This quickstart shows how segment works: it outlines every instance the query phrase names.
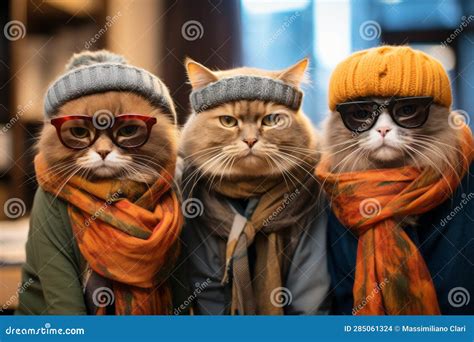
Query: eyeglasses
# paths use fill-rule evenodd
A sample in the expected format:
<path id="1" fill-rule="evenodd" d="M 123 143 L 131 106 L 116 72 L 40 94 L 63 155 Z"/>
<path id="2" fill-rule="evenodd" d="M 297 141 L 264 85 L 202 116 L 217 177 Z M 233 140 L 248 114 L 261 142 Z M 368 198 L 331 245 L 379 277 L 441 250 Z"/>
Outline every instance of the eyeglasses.
<path id="1" fill-rule="evenodd" d="M 141 147 L 148 141 L 152 127 L 157 122 L 157 118 L 136 114 L 122 114 L 115 117 L 111 115 L 100 117 L 81 115 L 76 115 L 64 116 L 51 119 L 51 124 L 55 127 L 59 139 L 64 146 L 73 149 L 79 150 L 84 149 L 93 145 L 100 135 L 100 131 L 104 131 L 110 137 L 114 144 L 122 148 L 128 149 Z"/>
<path id="2" fill-rule="evenodd" d="M 340 114 L 344 125 L 351 131 L 360 133 L 367 131 L 373 127 L 381 113 L 386 109 L 395 123 L 401 127 L 409 129 L 419 128 L 424 125 L 428 118 L 431 104 L 433 103 L 433 97 L 405 97 L 403 98 L 393 98 L 386 102 L 382 103 L 378 103 L 374 101 L 359 101 L 342 103 L 337 105 L 336 109 Z"/>

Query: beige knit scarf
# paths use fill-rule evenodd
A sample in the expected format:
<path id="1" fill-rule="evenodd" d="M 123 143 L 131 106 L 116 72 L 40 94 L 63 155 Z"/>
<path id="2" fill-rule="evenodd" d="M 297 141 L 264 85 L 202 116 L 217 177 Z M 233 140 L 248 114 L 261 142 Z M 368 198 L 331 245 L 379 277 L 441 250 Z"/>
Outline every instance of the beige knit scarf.
<path id="1" fill-rule="evenodd" d="M 223 282 L 232 281 L 232 302 L 231 313 L 243 315 L 279 315 L 284 313 L 279 301 L 279 290 L 283 285 L 285 263 L 289 263 L 300 235 L 317 212 L 315 208 L 318 204 L 319 187 L 316 179 L 306 172 L 302 172 L 298 176 L 301 181 L 299 184 L 286 183 L 283 178 L 265 179 L 223 180 L 208 187 L 206 180 L 202 178 L 193 187 L 191 192 L 184 191 L 185 198 L 199 198 L 203 203 L 204 211 L 202 216 L 191 223 L 194 229 L 208 229 L 210 234 L 216 234 L 227 241 L 225 253 L 221 259 L 226 268 Z M 258 203 L 251 216 L 247 218 L 236 212 L 225 198 L 242 199 L 258 198 Z M 248 247 L 254 243 L 256 254 L 253 276 L 249 266 Z M 187 175 L 192 174 L 192 170 L 183 174 L 185 180 Z"/>

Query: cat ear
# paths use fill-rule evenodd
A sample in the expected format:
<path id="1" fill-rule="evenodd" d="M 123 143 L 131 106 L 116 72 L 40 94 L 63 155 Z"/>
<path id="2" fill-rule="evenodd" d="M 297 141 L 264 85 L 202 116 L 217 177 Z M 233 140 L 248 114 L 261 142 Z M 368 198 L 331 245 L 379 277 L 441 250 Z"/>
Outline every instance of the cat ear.
<path id="1" fill-rule="evenodd" d="M 197 89 L 202 88 L 209 84 L 218 80 L 217 76 L 210 70 L 204 66 L 187 57 L 185 61 L 185 64 L 189 81 L 193 89 Z"/>
<path id="2" fill-rule="evenodd" d="M 278 78 L 284 82 L 288 83 L 294 86 L 299 87 L 302 83 L 306 83 L 308 80 L 308 76 L 306 72 L 309 62 L 309 58 L 304 58 L 295 64 L 284 70 L 279 74 Z"/>

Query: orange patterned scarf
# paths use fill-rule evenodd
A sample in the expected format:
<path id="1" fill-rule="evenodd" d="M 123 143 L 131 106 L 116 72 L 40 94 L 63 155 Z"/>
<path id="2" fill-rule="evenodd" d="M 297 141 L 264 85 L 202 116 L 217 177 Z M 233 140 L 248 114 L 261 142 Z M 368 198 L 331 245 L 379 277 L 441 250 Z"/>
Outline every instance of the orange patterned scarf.
<path id="1" fill-rule="evenodd" d="M 111 281 L 114 300 L 115 314 L 121 315 L 126 314 L 167 314 L 171 312 L 171 294 L 165 281 L 178 252 L 178 238 L 183 221 L 177 196 L 170 188 L 171 177 L 164 173 L 149 189 L 146 184 L 130 181 L 115 180 L 92 182 L 74 175 L 63 187 L 59 188 L 65 180 L 49 171 L 43 156 L 40 154 L 35 157 L 35 168 L 38 182 L 42 189 L 55 195 L 66 201 L 74 235 L 82 254 L 92 270 Z M 105 308 L 99 308 L 96 314 L 105 314 Z"/>
<path id="2" fill-rule="evenodd" d="M 329 159 L 323 158 L 315 173 L 324 184 L 324 188 L 331 198 L 333 212 L 344 225 L 359 237 L 358 244 L 354 286 L 353 291 L 355 312 L 359 315 L 400 315 L 441 314 L 431 276 L 422 256 L 403 228 L 396 224 L 395 217 L 404 217 L 408 215 L 420 215 L 433 209 L 451 196 L 474 158 L 473 136 L 467 126 L 460 131 L 460 148 L 462 152 L 456 172 L 447 169 L 442 177 L 430 169 L 421 170 L 411 167 L 336 174 L 329 172 Z"/>

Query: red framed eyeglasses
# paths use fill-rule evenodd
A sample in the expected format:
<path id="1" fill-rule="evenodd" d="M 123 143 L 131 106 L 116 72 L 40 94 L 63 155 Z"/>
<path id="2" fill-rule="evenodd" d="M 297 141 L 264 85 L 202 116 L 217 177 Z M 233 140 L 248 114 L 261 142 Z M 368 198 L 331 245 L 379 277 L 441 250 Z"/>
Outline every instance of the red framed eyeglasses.
<path id="1" fill-rule="evenodd" d="M 109 136 L 114 144 L 122 148 L 128 149 L 141 147 L 148 141 L 153 125 L 157 123 L 157 118 L 138 114 L 123 114 L 115 116 L 107 112 L 92 116 L 82 115 L 75 115 L 63 116 L 51 119 L 51 124 L 55 127 L 59 139 L 64 146 L 73 149 L 79 150 L 84 149 L 93 145 L 100 135 L 102 131 Z"/>

